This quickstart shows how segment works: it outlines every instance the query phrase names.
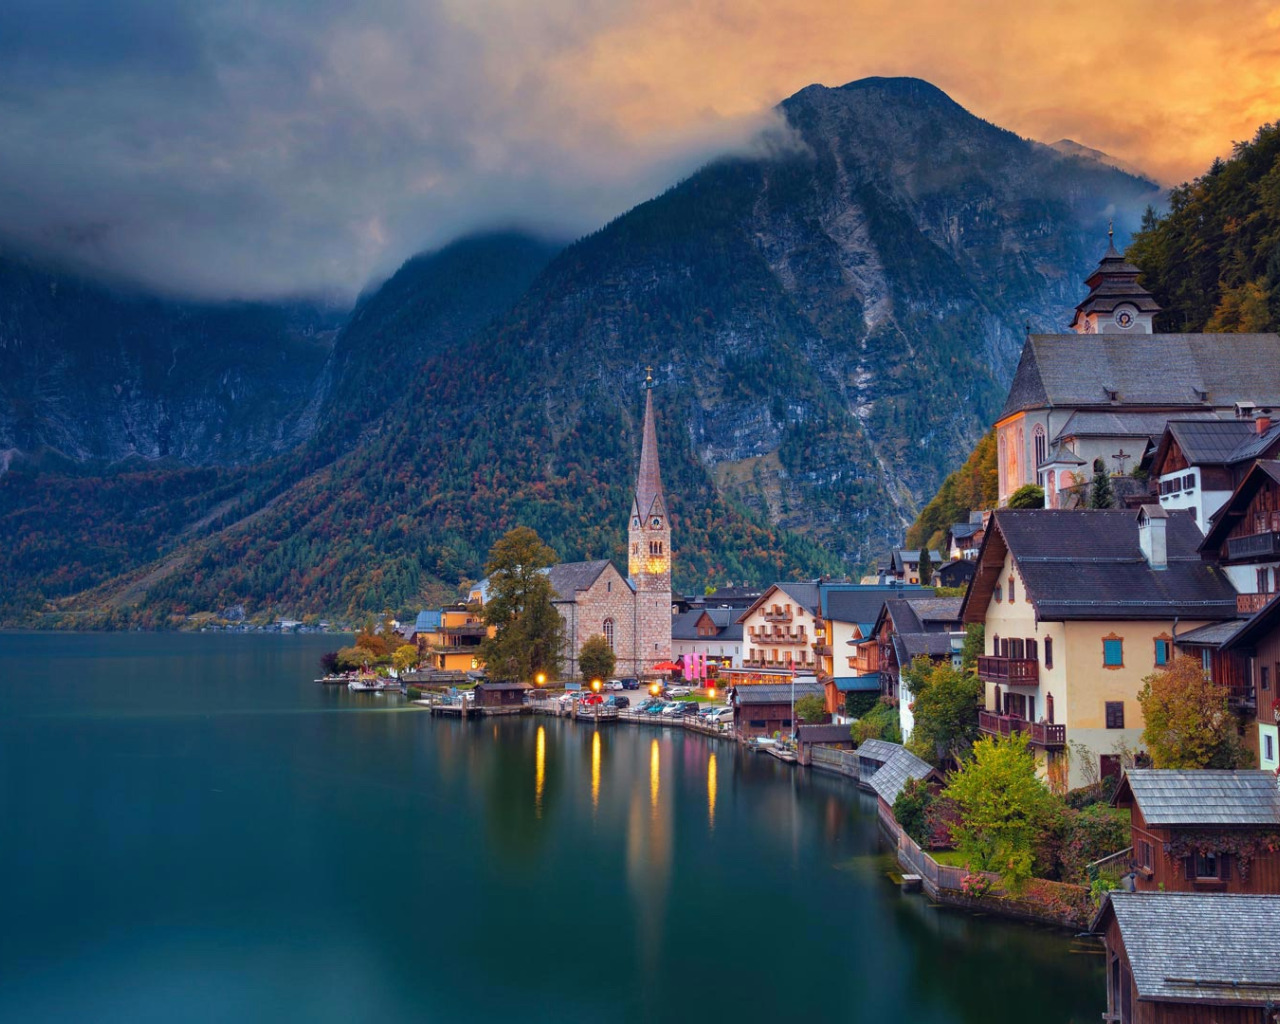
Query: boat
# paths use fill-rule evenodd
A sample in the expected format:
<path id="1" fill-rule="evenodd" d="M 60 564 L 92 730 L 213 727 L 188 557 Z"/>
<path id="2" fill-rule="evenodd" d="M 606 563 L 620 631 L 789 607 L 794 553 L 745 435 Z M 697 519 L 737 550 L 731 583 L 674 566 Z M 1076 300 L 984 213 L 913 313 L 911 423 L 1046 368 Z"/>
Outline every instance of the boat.
<path id="1" fill-rule="evenodd" d="M 401 687 L 397 680 L 364 677 L 352 680 L 348 684 L 348 688 L 353 691 L 383 691 L 392 690 L 399 691 Z"/>

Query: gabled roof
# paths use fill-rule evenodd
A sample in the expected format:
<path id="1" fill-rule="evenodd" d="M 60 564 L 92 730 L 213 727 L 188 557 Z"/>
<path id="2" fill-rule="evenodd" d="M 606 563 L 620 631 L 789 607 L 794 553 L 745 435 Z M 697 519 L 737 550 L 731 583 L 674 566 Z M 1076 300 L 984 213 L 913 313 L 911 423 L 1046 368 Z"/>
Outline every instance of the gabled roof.
<path id="1" fill-rule="evenodd" d="M 694 608 L 672 617 L 672 638 L 683 640 L 720 640 L 729 641 L 742 639 L 742 625 L 736 621 L 736 609 L 719 608 Z M 717 629 L 714 637 L 698 634 L 698 625 L 705 615 Z"/>
<path id="2" fill-rule="evenodd" d="M 948 534 L 953 538 L 958 540 L 970 537 L 982 529 L 982 523 L 966 522 L 952 524 L 948 529 Z"/>
<path id="3" fill-rule="evenodd" d="M 969 582 L 976 570 L 976 564 L 973 559 L 963 558 L 950 561 L 939 567 L 934 571 L 934 580 L 945 586 L 959 586 Z"/>
<path id="4" fill-rule="evenodd" d="M 1126 792 L 1130 792 L 1148 825 L 1158 826 L 1280 826 L 1280 791 L 1275 773 L 1261 770 L 1207 770 L 1131 769 L 1125 773 L 1113 799 L 1118 805 Z"/>
<path id="5" fill-rule="evenodd" d="M 935 773 L 935 769 L 931 765 L 912 754 L 904 748 L 899 748 L 870 779 L 868 783 L 876 795 L 892 806 L 909 779 L 924 779 Z"/>
<path id="6" fill-rule="evenodd" d="M 928 625 L 943 626 L 953 623 L 959 625 L 963 598 L 939 598 L 929 590 L 924 590 L 918 595 L 905 595 L 886 601 L 872 631 L 878 633 L 886 618 L 895 634 L 929 632 Z"/>
<path id="7" fill-rule="evenodd" d="M 1210 554 L 1217 553 L 1231 531 L 1247 512 L 1250 503 L 1259 489 L 1270 484 L 1280 483 L 1280 461 L 1270 460 L 1260 460 L 1249 469 L 1229 499 L 1215 515 L 1209 530 L 1200 546 L 1202 552 Z"/>
<path id="8" fill-rule="evenodd" d="M 737 621 L 741 623 L 760 607 L 772 599 L 775 592 L 780 592 L 786 595 L 797 605 L 813 614 L 819 614 L 820 592 L 820 585 L 815 582 L 773 583 L 769 588 L 739 615 Z"/>
<path id="9" fill-rule="evenodd" d="M 1133 973 L 1140 1000 L 1186 1003 L 1261 1005 L 1280 1000 L 1280 962 L 1266 938 L 1280 930 L 1280 895 L 1262 895 L 1117 891 L 1109 894 L 1109 903 L 1099 915 L 1099 922 L 1114 914 Z"/>
<path id="10" fill-rule="evenodd" d="M 961 635 L 945 632 L 921 632 L 917 633 L 894 633 L 893 641 L 900 665 L 905 667 L 916 657 L 921 656 L 936 658 L 949 657 L 953 651 L 952 637 Z"/>
<path id="11" fill-rule="evenodd" d="M 735 691 L 735 702 L 740 705 L 752 705 L 790 703 L 794 691 L 796 701 L 805 696 L 824 696 L 824 687 L 814 679 L 809 678 L 803 680 L 797 679 L 793 686 L 789 683 L 748 685 L 737 687 Z"/>
<path id="12" fill-rule="evenodd" d="M 863 586 L 821 587 L 821 613 L 824 620 L 847 623 L 874 623 L 885 601 L 910 593 L 927 594 L 932 596 L 932 592 L 917 585 L 870 584 Z"/>
<path id="13" fill-rule="evenodd" d="M 1221 647 L 1236 636 L 1249 623 L 1245 618 L 1210 623 L 1180 634 L 1176 638 L 1176 644 L 1214 647 Z"/>
<path id="14" fill-rule="evenodd" d="M 977 559 L 979 568 L 964 598 L 963 617 L 966 623 L 984 622 L 1007 553 L 1011 553 L 1022 580 L 1023 596 L 1033 604 L 1038 620 L 1154 620 L 1174 618 L 1220 620 L 1236 618 L 1236 592 L 1222 569 L 1197 557 L 1200 534 L 1188 510 L 1171 511 L 1166 521 L 1167 566 L 1162 569 L 1150 567 L 1139 545 L 1138 514 L 1131 510 L 1000 509 L 994 514 Z"/>
<path id="15" fill-rule="evenodd" d="M 1152 470 L 1158 473 L 1175 441 L 1190 465 L 1225 465 L 1234 461 L 1233 454 L 1244 443 L 1257 436 L 1252 422 L 1238 419 L 1178 419 L 1168 420 L 1151 460 Z"/>
<path id="16" fill-rule="evenodd" d="M 1121 409 L 1084 409 L 1073 412 L 1052 440 L 1057 444 L 1069 438 L 1096 438 L 1131 437 L 1148 441 L 1153 443 L 1161 437 L 1168 421 L 1168 413 Z M 1200 422 L 1231 422 L 1218 419 L 1212 412 L 1205 411 Z M 1190 421 L 1192 417 L 1185 417 L 1183 421 Z"/>
<path id="17" fill-rule="evenodd" d="M 529 690 L 533 688 L 529 683 L 517 681 L 485 681 L 477 684 L 476 689 L 495 692 L 502 691 Z"/>
<path id="18" fill-rule="evenodd" d="M 1247 620 L 1240 624 L 1240 628 L 1227 640 L 1223 644 L 1224 649 L 1235 649 L 1246 648 L 1256 644 L 1280 626 L 1280 601 L 1273 596 L 1264 607 Z"/>
<path id="19" fill-rule="evenodd" d="M 1104 407 L 1112 405 L 1107 389 L 1117 392 L 1116 401 L 1122 405 L 1155 406 L 1172 410 L 1230 406 L 1239 401 L 1253 401 L 1261 405 L 1280 405 L 1280 336 L 1273 334 L 1122 334 L 1029 335 L 999 420 L 1028 409 L 1051 407 Z"/>
<path id="20" fill-rule="evenodd" d="M 878 739 L 866 739 L 858 746 L 856 753 L 860 756 L 882 764 L 886 762 L 897 752 L 904 749 L 901 745 Z"/>
<path id="21" fill-rule="evenodd" d="M 562 601 L 572 601 L 576 599 L 576 593 L 590 588 L 600 576 L 612 563 L 608 560 L 597 560 L 568 563 L 561 563 L 551 566 L 547 571 L 556 598 Z"/>
<path id="22" fill-rule="evenodd" d="M 813 744 L 851 742 L 851 727 L 846 724 L 806 724 L 797 727 L 797 737 L 800 742 Z"/>

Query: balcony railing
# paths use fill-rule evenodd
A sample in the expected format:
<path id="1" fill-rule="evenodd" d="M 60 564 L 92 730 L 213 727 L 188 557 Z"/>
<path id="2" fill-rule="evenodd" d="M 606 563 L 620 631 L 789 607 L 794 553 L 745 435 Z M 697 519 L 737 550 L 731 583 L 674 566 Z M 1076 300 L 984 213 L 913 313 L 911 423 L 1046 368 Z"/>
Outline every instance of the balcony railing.
<path id="1" fill-rule="evenodd" d="M 979 710 L 979 727 L 981 732 L 991 735 L 1007 737 L 1016 732 L 1027 734 L 1030 744 L 1048 749 L 1059 749 L 1065 747 L 1065 725 L 1030 722 L 1017 716 L 1003 715 L 984 710 Z"/>
<path id="2" fill-rule="evenodd" d="M 804 634 L 765 634 L 761 633 L 751 637 L 751 642 L 766 644 L 808 644 L 809 638 Z"/>
<path id="3" fill-rule="evenodd" d="M 830 644 L 822 643 L 815 643 L 813 646 L 814 654 L 821 657 L 831 656 L 832 652 L 832 648 Z"/>
<path id="4" fill-rule="evenodd" d="M 1038 662 L 1034 659 L 1000 657 L 996 656 L 978 656 L 978 674 L 984 681 L 1009 685 L 1030 686 L 1038 686 Z"/>
<path id="5" fill-rule="evenodd" d="M 788 611 L 776 610 L 763 612 L 763 617 L 766 621 L 775 622 L 791 622 L 793 617 L 792 613 Z"/>
<path id="6" fill-rule="evenodd" d="M 1280 531 L 1267 531 L 1261 533 L 1227 538 L 1227 559 L 1271 558 L 1280 557 Z"/>
<path id="7" fill-rule="evenodd" d="M 1228 705 L 1231 710 L 1237 713 L 1251 713 L 1257 710 L 1257 695 L 1254 686 L 1233 686 L 1228 689 Z M 1269 708 L 1267 714 L 1271 713 Z"/>
<path id="8" fill-rule="evenodd" d="M 1238 613 L 1245 614 L 1253 614 L 1262 610 L 1271 599 L 1277 595 L 1271 593 L 1260 593 L 1256 594 L 1238 594 L 1236 600 Z"/>

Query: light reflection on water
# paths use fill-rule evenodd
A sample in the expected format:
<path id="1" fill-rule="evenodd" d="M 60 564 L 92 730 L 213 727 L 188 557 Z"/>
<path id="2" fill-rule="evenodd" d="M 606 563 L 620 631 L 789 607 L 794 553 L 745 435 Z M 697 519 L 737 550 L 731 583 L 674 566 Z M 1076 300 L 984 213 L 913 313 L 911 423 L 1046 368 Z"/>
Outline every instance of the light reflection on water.
<path id="1" fill-rule="evenodd" d="M 716 763 L 716 752 L 711 752 L 708 759 L 707 772 L 708 818 L 710 830 L 714 830 L 715 824 L 716 796 L 717 792 Z"/>
<path id="2" fill-rule="evenodd" d="M 593 732 L 592 740 L 591 789 L 593 814 L 598 808 L 599 803 L 601 760 L 601 736 L 598 728 Z"/>
<path id="3" fill-rule="evenodd" d="M 535 813 L 539 819 L 542 815 L 542 805 L 546 774 L 546 731 L 545 726 L 539 725 L 536 736 L 535 751 Z"/>

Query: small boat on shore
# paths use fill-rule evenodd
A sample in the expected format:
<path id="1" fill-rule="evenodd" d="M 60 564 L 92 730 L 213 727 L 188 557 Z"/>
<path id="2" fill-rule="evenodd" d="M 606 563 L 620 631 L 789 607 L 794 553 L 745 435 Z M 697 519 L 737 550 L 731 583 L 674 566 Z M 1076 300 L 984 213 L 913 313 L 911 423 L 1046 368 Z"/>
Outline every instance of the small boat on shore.
<path id="1" fill-rule="evenodd" d="M 334 674 L 321 677 L 314 680 L 315 684 L 328 685 L 336 685 L 349 684 L 351 677 L 344 674 Z"/>
<path id="2" fill-rule="evenodd" d="M 354 679 L 348 682 L 348 688 L 353 691 L 363 692 L 368 691 L 399 691 L 401 687 L 399 682 L 395 680 L 367 677 L 362 679 Z"/>

